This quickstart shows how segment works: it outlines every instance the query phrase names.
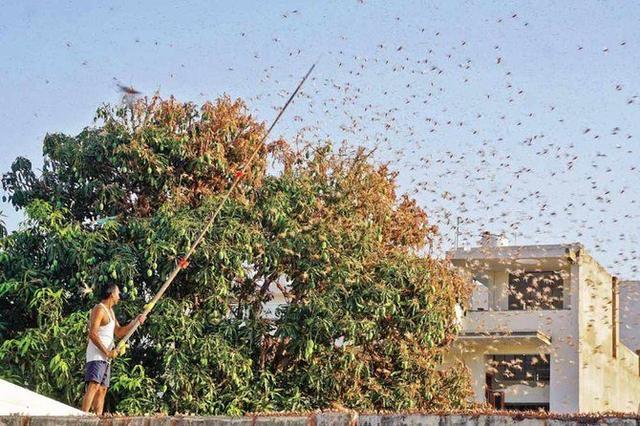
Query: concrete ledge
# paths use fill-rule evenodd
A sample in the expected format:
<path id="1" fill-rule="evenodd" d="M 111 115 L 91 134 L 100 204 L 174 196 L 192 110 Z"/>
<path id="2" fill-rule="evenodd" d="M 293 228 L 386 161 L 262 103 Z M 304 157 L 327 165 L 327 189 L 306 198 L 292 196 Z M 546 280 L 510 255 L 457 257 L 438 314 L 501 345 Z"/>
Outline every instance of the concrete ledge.
<path id="1" fill-rule="evenodd" d="M 359 414 L 352 412 L 339 413 L 333 412 L 319 412 L 306 414 L 258 414 L 241 417 L 211 416 L 185 416 L 107 417 L 43 416 L 0 416 L 0 426 L 64 426 L 68 425 L 93 426 L 245 426 L 265 425 L 286 426 L 414 426 L 461 426 L 465 425 L 480 426 L 501 426 L 505 425 L 530 426 L 550 426 L 607 425 L 640 426 L 640 417 L 631 415 L 616 415 L 612 414 L 600 415 L 551 415 L 531 413 L 511 413 L 489 414 L 479 413 L 447 414 L 412 413 L 408 414 Z"/>

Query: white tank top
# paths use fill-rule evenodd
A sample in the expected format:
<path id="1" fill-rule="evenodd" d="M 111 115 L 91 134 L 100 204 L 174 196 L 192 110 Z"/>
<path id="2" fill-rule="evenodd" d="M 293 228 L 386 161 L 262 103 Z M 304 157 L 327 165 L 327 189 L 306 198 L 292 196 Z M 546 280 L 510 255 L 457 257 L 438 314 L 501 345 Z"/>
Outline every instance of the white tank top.
<path id="1" fill-rule="evenodd" d="M 101 302 L 98 306 L 102 307 L 108 314 L 110 321 L 105 325 L 98 327 L 98 337 L 104 346 L 105 347 L 111 350 L 114 344 L 115 319 L 111 310 L 106 308 Z M 107 361 L 109 360 L 99 348 L 89 339 L 86 352 L 86 362 L 95 361 Z"/>

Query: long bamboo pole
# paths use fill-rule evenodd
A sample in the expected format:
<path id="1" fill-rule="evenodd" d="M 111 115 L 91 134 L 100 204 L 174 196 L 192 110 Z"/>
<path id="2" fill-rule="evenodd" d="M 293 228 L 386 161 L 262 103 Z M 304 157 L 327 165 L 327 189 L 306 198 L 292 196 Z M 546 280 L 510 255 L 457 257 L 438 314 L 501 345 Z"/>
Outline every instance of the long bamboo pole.
<path id="1" fill-rule="evenodd" d="M 188 265 L 188 260 L 193 254 L 204 239 L 206 234 L 211 227 L 235 188 L 241 180 L 244 174 L 252 163 L 269 135 L 289 105 L 293 100 L 317 64 L 315 62 L 304 76 L 292 94 L 279 112 L 274 120 L 241 170 L 237 173 L 231 186 L 214 212 L 211 216 L 195 241 L 184 256 L 179 260 L 178 264 L 172 271 L 159 290 L 151 300 L 145 306 L 142 314 L 147 315 L 152 311 L 158 301 L 164 294 L 173 281 L 179 273 L 181 269 L 185 269 Z M 117 346 L 119 352 L 122 353 L 125 347 L 126 343 L 139 327 L 141 323 L 137 322 L 119 342 Z M 234 142 L 241 133 L 241 132 L 234 138 Z"/>

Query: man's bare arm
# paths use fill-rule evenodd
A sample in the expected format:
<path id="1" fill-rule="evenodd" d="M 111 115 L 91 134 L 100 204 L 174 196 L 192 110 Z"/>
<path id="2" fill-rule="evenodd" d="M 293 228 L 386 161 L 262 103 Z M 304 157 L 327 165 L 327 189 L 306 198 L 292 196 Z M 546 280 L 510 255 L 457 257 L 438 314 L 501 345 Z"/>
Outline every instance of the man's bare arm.
<path id="1" fill-rule="evenodd" d="M 125 336 L 134 325 L 138 322 L 143 323 L 146 318 L 146 316 L 140 315 L 131 321 L 125 326 L 121 326 L 117 320 L 116 319 L 115 334 L 117 339 L 120 339 Z"/>
<path id="2" fill-rule="evenodd" d="M 121 339 L 126 333 L 129 330 L 124 330 L 127 328 L 120 325 L 117 319 L 116 320 L 116 321 L 114 333 L 117 339 Z"/>
<path id="3" fill-rule="evenodd" d="M 104 311 L 96 306 L 91 312 L 89 328 L 88 336 L 91 342 L 101 351 L 106 355 L 104 356 L 109 356 L 110 350 L 104 346 L 101 340 L 98 335 L 98 330 L 101 324 L 102 319 L 104 314 Z"/>

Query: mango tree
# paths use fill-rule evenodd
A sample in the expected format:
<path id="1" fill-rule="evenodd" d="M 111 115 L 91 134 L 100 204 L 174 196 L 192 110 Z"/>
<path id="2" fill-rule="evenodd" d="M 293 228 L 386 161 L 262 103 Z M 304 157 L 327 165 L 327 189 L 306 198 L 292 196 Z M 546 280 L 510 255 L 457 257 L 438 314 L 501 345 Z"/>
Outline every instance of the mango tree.
<path id="1" fill-rule="evenodd" d="M 469 288 L 443 261 L 420 254 L 438 233 L 416 201 L 396 194 L 395 174 L 383 165 L 373 164 L 361 150 L 333 150 L 330 145 L 311 144 L 296 152 L 282 140 L 258 146 L 266 128 L 249 115 L 243 103 L 225 97 L 201 106 L 153 97 L 129 105 L 100 107 L 95 123 L 74 136 L 51 133 L 44 138 L 42 171 L 37 175 L 28 159 L 17 158 L 2 180 L 9 201 L 27 217 L 21 227 L 0 240 L 0 377 L 77 406 L 81 397 L 88 311 L 95 302 L 98 286 L 117 281 L 127 298 L 116 308 L 121 322 L 134 316 L 151 297 L 195 237 L 254 148 L 260 152 L 187 268 L 181 273 L 131 342 L 130 350 L 115 360 L 108 409 L 128 413 L 156 412 L 214 414 L 274 410 L 304 410 L 342 406 L 358 409 L 439 409 L 464 407 L 470 392 L 466 372 L 460 365 L 445 369 L 441 366 L 442 355 L 456 334 L 455 305 L 465 301 Z M 274 296 L 281 303 L 272 311 Z"/>

